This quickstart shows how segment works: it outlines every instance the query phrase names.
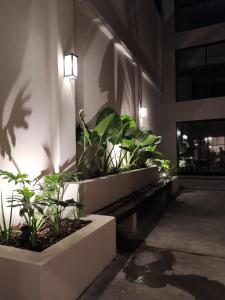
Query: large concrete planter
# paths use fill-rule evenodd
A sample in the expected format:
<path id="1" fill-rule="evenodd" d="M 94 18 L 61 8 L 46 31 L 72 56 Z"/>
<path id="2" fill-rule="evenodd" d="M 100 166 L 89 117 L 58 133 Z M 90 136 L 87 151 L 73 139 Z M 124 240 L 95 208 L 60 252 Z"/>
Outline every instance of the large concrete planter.
<path id="1" fill-rule="evenodd" d="M 128 195 L 133 192 L 159 180 L 158 167 L 151 167 L 149 168 L 144 168 L 109 176 L 92 179 L 88 180 L 80 181 L 79 184 L 84 186 L 84 205 L 85 213 L 94 213 L 98 211 L 104 207 L 111 204 L 119 199 Z M 78 186 L 78 183 L 68 183 L 65 195 L 65 198 L 76 198 Z"/>
<path id="2" fill-rule="evenodd" d="M 40 253 L 4 246 L 0 246 L 0 299 L 5 300 L 75 300 L 81 293 L 112 260 L 116 254 L 116 229 L 114 217 L 90 215 L 84 218 L 93 221 L 90 224 L 59 242 Z"/>

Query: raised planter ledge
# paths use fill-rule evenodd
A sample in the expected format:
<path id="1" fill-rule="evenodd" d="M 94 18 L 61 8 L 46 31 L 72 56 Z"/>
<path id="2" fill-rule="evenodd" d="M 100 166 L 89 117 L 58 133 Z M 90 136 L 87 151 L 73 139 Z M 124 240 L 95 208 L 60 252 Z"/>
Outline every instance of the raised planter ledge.
<path id="1" fill-rule="evenodd" d="M 78 185 L 82 185 L 84 188 L 84 201 L 85 213 L 95 213 L 103 208 L 124 197 L 150 184 L 157 183 L 159 179 L 158 167 L 150 167 L 146 168 L 138 169 L 113 175 L 86 180 L 72 183 L 68 183 L 65 194 L 66 199 L 72 198 L 76 199 L 77 195 Z"/>
<path id="2" fill-rule="evenodd" d="M 113 259 L 116 254 L 116 226 L 114 218 L 108 216 L 88 215 L 82 219 L 93 221 L 91 223 L 45 250 L 40 253 L 6 246 L 0 246 L 0 279 L 1 283 L 0 294 L 0 299 L 9 300 L 69 300 L 75 300 L 82 292 L 103 270 Z"/>

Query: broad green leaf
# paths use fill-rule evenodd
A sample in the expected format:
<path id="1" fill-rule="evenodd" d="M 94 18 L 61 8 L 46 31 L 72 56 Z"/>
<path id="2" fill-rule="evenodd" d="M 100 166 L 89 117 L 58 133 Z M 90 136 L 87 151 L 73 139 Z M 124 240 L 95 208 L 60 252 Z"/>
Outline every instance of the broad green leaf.
<path id="1" fill-rule="evenodd" d="M 97 134 L 101 137 L 103 137 L 106 133 L 110 125 L 115 117 L 115 114 L 113 113 L 109 115 L 105 118 L 101 120 L 95 128 L 94 131 L 98 133 Z"/>
<path id="2" fill-rule="evenodd" d="M 154 135 L 150 135 L 140 143 L 141 147 L 145 147 L 154 145 L 154 144 L 157 139 L 158 138 Z"/>
<path id="3" fill-rule="evenodd" d="M 93 146 L 90 135 L 89 130 L 85 122 L 83 114 L 83 109 L 79 111 L 80 121 L 81 121 L 81 125 L 83 132 L 84 136 L 84 140 L 86 143 L 86 140 L 91 147 Z"/>
<path id="4" fill-rule="evenodd" d="M 110 115 L 113 114 L 116 116 L 118 116 L 117 112 L 115 111 L 116 110 L 110 107 L 107 107 L 103 109 L 99 114 L 97 119 L 96 124 L 97 125 L 103 120 Z"/>
<path id="5" fill-rule="evenodd" d="M 134 128 L 135 130 L 137 127 L 137 126 L 136 122 L 133 118 L 128 115 L 121 115 L 120 118 L 124 126 L 125 124 L 128 125 L 128 129 Z"/>

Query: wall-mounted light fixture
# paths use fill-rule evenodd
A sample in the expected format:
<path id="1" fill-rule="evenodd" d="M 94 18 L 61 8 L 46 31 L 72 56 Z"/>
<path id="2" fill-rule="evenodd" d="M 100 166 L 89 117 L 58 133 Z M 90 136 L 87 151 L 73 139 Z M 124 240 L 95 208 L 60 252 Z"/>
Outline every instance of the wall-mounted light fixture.
<path id="1" fill-rule="evenodd" d="M 139 110 L 139 114 L 140 118 L 147 118 L 148 114 L 148 110 L 147 107 L 140 107 Z"/>
<path id="2" fill-rule="evenodd" d="M 69 78 L 72 79 L 77 79 L 78 77 L 78 56 L 73 53 L 69 53 L 64 56 L 64 76 Z"/>

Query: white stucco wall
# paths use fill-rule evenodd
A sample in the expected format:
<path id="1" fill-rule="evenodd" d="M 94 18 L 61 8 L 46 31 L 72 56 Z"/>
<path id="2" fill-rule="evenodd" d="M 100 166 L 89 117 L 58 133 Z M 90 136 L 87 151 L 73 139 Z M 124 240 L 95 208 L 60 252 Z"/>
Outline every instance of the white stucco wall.
<path id="1" fill-rule="evenodd" d="M 0 168 L 15 171 L 27 172 L 32 176 L 37 176 L 43 170 L 53 165 L 56 169 L 75 154 L 75 110 L 74 83 L 63 78 L 63 52 L 71 50 L 73 46 L 74 21 L 73 16 L 73 0 L 38 0 L 27 0 L 13 1 L 1 0 L 0 5 L 0 35 L 1 39 L 0 56 L 0 146 L 1 153 L 0 158 Z"/>
<path id="2" fill-rule="evenodd" d="M 156 9 L 152 1 L 148 2 L 147 7 L 151 7 L 147 18 L 145 0 L 140 6 L 137 2 L 139 16 L 138 14 L 135 24 L 139 33 L 138 38 L 133 32 L 133 28 L 130 28 L 128 22 L 132 17 L 126 15 L 126 1 L 109 2 L 107 7 L 104 1 L 87 1 L 76 1 L 75 10 L 75 47 L 80 59 L 79 65 L 80 69 L 76 92 L 76 110 L 84 108 L 87 121 L 94 121 L 96 114 L 105 106 L 113 106 L 120 113 L 126 113 L 136 117 L 138 116 L 138 104 L 140 102 L 149 109 L 149 114 L 147 119 L 142 120 L 141 125 L 151 128 L 160 134 L 160 123 L 156 116 L 156 112 L 160 111 L 161 95 L 161 21 Z M 142 76 L 140 81 L 138 64 L 139 60 L 139 51 L 132 47 L 132 42 L 138 43 L 138 47 L 145 53 L 148 58 L 148 67 L 153 71 L 146 75 Z M 126 31 L 129 36 L 130 45 L 123 41 L 127 47 L 120 47 L 121 39 Z M 121 20 L 113 29 L 111 26 L 117 20 Z M 128 53 L 123 49 L 127 48 L 131 51 Z M 133 59 L 129 58 L 130 53 Z M 113 8 L 112 12 L 109 8 Z"/>
<path id="3" fill-rule="evenodd" d="M 98 18 L 94 19 L 92 14 L 82 5 L 94 1 L 52 0 L 22 0 L 14 2 L 4 0 L 0 1 L 0 35 L 1 39 L 0 58 L 1 71 L 0 77 L 0 168 L 28 173 L 32 177 L 39 175 L 41 171 L 57 169 L 75 156 L 75 115 L 79 109 L 84 107 L 88 120 L 92 120 L 104 105 L 114 106 L 120 113 L 127 113 L 134 116 L 138 116 L 138 101 L 149 107 L 149 118 L 145 120 L 143 126 L 149 126 L 159 133 L 159 123 L 155 113 L 160 107 L 161 95 L 157 88 L 161 89 L 161 74 L 160 70 L 161 60 L 160 19 L 152 1 L 143 1 L 142 5 L 136 3 L 139 13 L 134 24 L 133 16 L 126 16 L 127 23 L 122 27 L 118 26 L 110 32 L 102 24 L 99 12 Z M 79 56 L 79 78 L 76 82 L 63 78 L 63 52 L 71 52 L 74 48 Z M 137 64 L 140 53 L 144 53 L 148 60 L 149 69 L 153 71 L 138 81 L 138 69 Z M 126 32 L 129 38 L 133 59 L 129 58 L 122 48 L 118 47 L 120 32 L 122 38 Z M 113 16 L 108 9 L 106 23 L 108 23 Z M 150 19 L 146 13 L 146 7 L 150 7 Z M 138 99 L 139 89 L 142 89 L 142 99 Z M 121 8 L 119 19 L 126 11 Z M 133 24 L 138 35 L 134 32 L 134 28 L 129 28 Z M 75 84 L 76 86 L 76 109 L 75 106 Z M 130 4 L 124 0 L 124 5 Z"/>

